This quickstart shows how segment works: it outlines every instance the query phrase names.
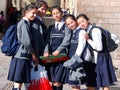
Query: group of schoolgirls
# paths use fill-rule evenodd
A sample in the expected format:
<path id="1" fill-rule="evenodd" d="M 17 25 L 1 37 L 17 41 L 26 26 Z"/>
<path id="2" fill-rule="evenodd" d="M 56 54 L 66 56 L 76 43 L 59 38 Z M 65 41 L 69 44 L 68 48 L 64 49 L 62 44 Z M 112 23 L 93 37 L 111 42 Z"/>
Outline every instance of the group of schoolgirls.
<path id="1" fill-rule="evenodd" d="M 105 52 L 99 53 L 95 51 L 102 51 L 102 47 L 103 49 L 101 38 L 101 34 L 100 30 L 95 28 L 92 33 L 93 39 L 90 39 L 88 35 L 89 31 L 90 30 L 92 26 L 89 21 L 88 17 L 86 15 L 82 14 L 77 17 L 77 19 L 72 15 L 68 15 L 63 18 L 64 17 L 63 12 L 60 7 L 56 6 L 52 7 L 52 16 L 55 21 L 55 24 L 51 25 L 47 28 L 43 21 L 43 17 L 44 17 L 48 7 L 47 3 L 43 1 L 39 1 L 34 4 L 27 5 L 23 10 L 22 14 L 23 18 L 18 22 L 17 27 L 17 33 L 18 41 L 21 45 L 18 51 L 11 61 L 8 77 L 8 81 L 9 80 L 14 82 L 14 86 L 12 90 L 21 90 L 22 83 L 29 83 L 30 81 L 30 76 L 31 62 L 33 62 L 36 66 L 42 62 L 39 62 L 39 56 L 42 56 L 47 57 L 50 55 L 58 56 L 61 53 L 65 53 L 69 56 L 70 60 L 53 63 L 46 63 L 45 67 L 48 73 L 48 76 L 51 83 L 52 81 L 52 86 L 53 90 L 62 90 L 63 88 L 63 84 L 64 84 L 68 83 L 72 88 L 72 90 L 80 90 L 80 85 L 85 84 L 86 84 L 88 90 L 95 90 L 96 87 L 103 87 L 104 90 L 109 90 L 109 86 L 114 82 L 116 81 L 116 79 L 112 64 L 112 61 L 109 53 L 103 53 Z M 94 59 L 96 60 L 86 61 L 81 58 L 83 52 L 86 45 L 86 44 L 90 44 L 91 47 L 95 50 L 94 53 Z M 78 38 L 76 40 L 76 36 L 77 34 Z M 98 61 L 96 63 L 92 62 L 94 61 Z"/>
<path id="2" fill-rule="evenodd" d="M 116 77 L 113 68 L 111 57 L 109 53 L 103 52 L 102 37 L 100 29 L 94 28 L 92 32 L 92 38 L 94 39 L 90 39 L 88 34 L 92 27 L 92 24 L 90 24 L 89 19 L 86 15 L 82 14 L 78 15 L 76 19 L 73 15 L 68 15 L 64 16 L 62 11 L 60 7 L 56 6 L 53 6 L 51 12 L 52 10 L 52 16 L 55 21 L 55 24 L 49 26 L 48 29 L 49 33 L 47 37 L 47 41 L 44 52 L 44 57 L 47 57 L 52 54 L 52 55 L 56 56 L 60 54 L 61 53 L 66 53 L 69 57 L 70 59 L 66 61 L 63 61 L 55 63 L 50 63 L 46 64 L 46 70 L 48 71 L 48 75 L 51 82 L 52 82 L 53 90 L 62 90 L 63 88 L 63 84 L 68 83 L 72 88 L 72 90 L 80 90 L 80 85 L 85 84 L 86 84 L 87 88 L 87 90 L 94 90 L 101 87 L 104 89 L 102 90 L 109 90 L 109 86 L 113 84 L 116 80 Z M 91 47 L 96 51 L 93 51 L 94 57 L 90 57 L 91 53 L 89 50 L 89 47 L 86 52 L 84 54 L 86 46 Z M 102 51 L 100 53 L 96 52 L 98 51 Z"/>
<path id="3" fill-rule="evenodd" d="M 87 90 L 95 90 L 100 88 L 101 86 L 103 90 L 110 90 L 109 86 L 113 84 L 113 83 L 117 81 L 116 78 L 115 73 L 113 67 L 112 60 L 109 52 L 107 52 L 103 49 L 104 47 L 103 43 L 102 42 L 102 33 L 100 29 L 99 28 L 91 28 L 94 26 L 90 23 L 90 22 L 88 17 L 84 14 L 81 14 L 76 17 L 76 19 L 73 15 L 69 15 L 65 16 L 65 22 L 68 27 L 72 30 L 72 36 L 69 50 L 70 50 L 68 54 L 69 54 L 71 59 L 70 59 L 63 64 L 66 67 L 70 68 L 69 79 L 69 84 L 72 85 L 73 89 L 74 90 L 80 90 L 80 85 L 85 84 L 86 84 L 87 88 Z M 81 73 L 81 77 L 80 75 L 78 79 L 78 76 L 74 74 L 78 69 L 80 73 L 79 74 Z M 89 33 L 91 29 L 92 29 L 92 39 L 89 35 Z M 86 48 L 88 49 L 85 48 L 90 46 L 91 47 L 93 51 L 91 52 L 90 48 Z M 84 57 L 87 56 L 88 58 Z M 86 54 L 83 53 L 87 52 L 86 53 Z M 72 84 L 71 82 L 72 80 Z M 91 53 L 93 54 L 90 54 Z M 78 81 L 80 82 L 77 82 Z"/>

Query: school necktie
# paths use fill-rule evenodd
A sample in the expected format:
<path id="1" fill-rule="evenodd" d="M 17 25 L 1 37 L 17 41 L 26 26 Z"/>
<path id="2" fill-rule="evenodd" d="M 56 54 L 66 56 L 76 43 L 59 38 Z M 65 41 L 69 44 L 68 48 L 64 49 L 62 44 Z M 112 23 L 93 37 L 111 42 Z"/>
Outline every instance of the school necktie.
<path id="1" fill-rule="evenodd" d="M 56 27 L 57 30 L 59 30 L 59 24 L 57 24 Z"/>

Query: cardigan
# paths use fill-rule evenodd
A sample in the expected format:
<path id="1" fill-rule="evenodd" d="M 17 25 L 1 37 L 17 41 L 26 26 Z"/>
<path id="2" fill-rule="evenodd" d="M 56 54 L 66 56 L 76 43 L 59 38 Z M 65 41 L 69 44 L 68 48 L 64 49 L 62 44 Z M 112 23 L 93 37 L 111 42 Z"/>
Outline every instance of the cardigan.
<path id="1" fill-rule="evenodd" d="M 19 49 L 18 50 L 18 51 L 14 57 L 22 59 L 27 59 L 28 60 L 32 58 L 31 54 L 35 52 L 34 51 L 32 44 L 32 35 L 30 29 L 30 24 L 28 20 L 23 18 L 23 19 L 20 20 L 17 25 L 17 33 L 18 41 L 21 45 Z"/>

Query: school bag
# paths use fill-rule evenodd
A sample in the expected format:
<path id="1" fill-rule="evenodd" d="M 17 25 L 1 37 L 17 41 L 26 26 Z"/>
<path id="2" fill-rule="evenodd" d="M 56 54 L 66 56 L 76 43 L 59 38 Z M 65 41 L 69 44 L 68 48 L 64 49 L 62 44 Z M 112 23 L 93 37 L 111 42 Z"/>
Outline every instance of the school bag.
<path id="1" fill-rule="evenodd" d="M 2 44 L 1 49 L 2 53 L 3 53 L 8 56 L 14 56 L 18 50 L 20 46 L 19 42 L 18 44 L 17 35 L 17 24 L 13 25 L 11 25 L 7 30 L 5 34 L 2 39 Z"/>
<path id="2" fill-rule="evenodd" d="M 89 33 L 89 34 L 92 40 L 92 30 L 93 30 L 93 28 L 99 28 L 101 30 L 102 33 L 102 44 L 103 44 L 103 51 L 105 51 L 105 52 L 111 52 L 116 50 L 118 48 L 118 42 L 119 42 L 119 39 L 116 36 L 113 37 L 114 34 L 110 33 L 109 30 L 107 30 L 103 28 L 95 25 L 95 23 L 91 29 Z M 112 37 L 113 37 L 113 38 Z"/>

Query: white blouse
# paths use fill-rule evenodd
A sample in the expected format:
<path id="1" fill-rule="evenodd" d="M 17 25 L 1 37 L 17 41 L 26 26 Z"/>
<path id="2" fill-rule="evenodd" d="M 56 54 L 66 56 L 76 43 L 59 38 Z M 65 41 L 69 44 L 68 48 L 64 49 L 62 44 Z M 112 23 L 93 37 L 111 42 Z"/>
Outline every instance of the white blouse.
<path id="1" fill-rule="evenodd" d="M 94 49 L 98 51 L 101 51 L 103 47 L 102 44 L 102 37 L 101 32 L 99 28 L 95 28 L 93 29 L 91 35 L 92 33 L 92 40 L 90 39 L 89 38 L 88 42 L 92 47 Z M 89 34 L 89 32 L 92 27 L 91 25 L 89 26 L 90 28 L 88 32 Z"/>
<path id="2" fill-rule="evenodd" d="M 101 32 L 99 28 L 94 28 L 92 31 L 92 41 L 91 39 L 87 40 L 89 44 L 90 44 L 92 48 L 96 50 L 96 51 L 93 51 L 94 55 L 94 61 L 93 62 L 97 63 L 97 58 L 98 52 L 97 51 L 102 51 L 103 47 L 102 42 L 102 37 Z M 90 29 L 92 28 L 92 25 L 89 25 Z"/>
<path id="3" fill-rule="evenodd" d="M 97 52 L 95 52 L 97 51 L 101 51 L 103 47 L 102 44 L 102 38 L 100 29 L 96 28 L 95 27 L 92 31 L 92 41 L 91 39 L 87 40 L 89 44 L 90 44 L 92 48 L 96 50 L 96 51 L 95 51 L 93 51 L 94 53 L 94 60 L 93 60 L 96 64 L 97 60 Z M 76 54 L 79 56 L 81 56 L 86 44 L 86 40 L 84 36 L 84 35 L 86 32 L 85 30 L 81 30 L 79 33 L 78 46 L 76 50 Z M 89 32 L 92 27 L 92 25 L 89 25 L 88 29 L 87 29 L 87 33 L 89 33 Z"/>

